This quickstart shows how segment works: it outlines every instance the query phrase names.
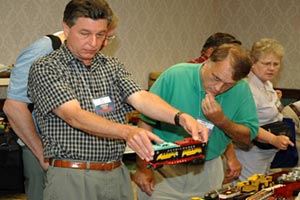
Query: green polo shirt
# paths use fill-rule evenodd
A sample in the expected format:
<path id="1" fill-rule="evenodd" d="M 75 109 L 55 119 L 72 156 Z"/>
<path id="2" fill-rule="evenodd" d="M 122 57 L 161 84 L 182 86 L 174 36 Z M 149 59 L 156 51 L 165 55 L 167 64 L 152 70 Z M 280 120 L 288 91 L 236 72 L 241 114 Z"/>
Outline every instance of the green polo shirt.
<path id="1" fill-rule="evenodd" d="M 201 103 L 206 94 L 203 88 L 202 84 L 200 70 L 203 64 L 194 64 L 182 63 L 173 66 L 166 70 L 155 82 L 149 91 L 156 94 L 173 106 L 178 109 L 189 114 L 195 118 L 206 119 L 202 112 Z M 216 101 L 220 104 L 226 117 L 236 123 L 242 124 L 248 127 L 251 132 L 251 139 L 256 137 L 258 129 L 258 120 L 256 112 L 256 108 L 250 88 L 245 80 L 241 80 L 233 87 L 227 91 L 215 97 Z M 190 137 L 190 135 L 185 132 L 183 128 L 173 125 L 161 122 L 156 122 L 150 119 L 145 116 L 141 115 L 141 119 L 155 126 L 153 132 L 164 140 L 170 142 L 183 139 L 185 137 Z M 231 142 L 231 138 L 226 135 L 222 130 L 215 126 L 209 138 L 209 139 L 206 151 L 206 160 L 211 160 L 223 154 L 226 149 L 227 145 Z"/>

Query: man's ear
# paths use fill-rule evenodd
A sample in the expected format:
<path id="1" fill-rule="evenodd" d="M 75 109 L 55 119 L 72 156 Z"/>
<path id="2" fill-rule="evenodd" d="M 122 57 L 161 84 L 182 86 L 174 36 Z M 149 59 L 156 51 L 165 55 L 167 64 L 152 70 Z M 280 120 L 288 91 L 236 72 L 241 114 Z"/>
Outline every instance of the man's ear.
<path id="1" fill-rule="evenodd" d="M 67 38 L 69 34 L 70 27 L 64 22 L 62 24 L 65 37 Z"/>
<path id="2" fill-rule="evenodd" d="M 209 47 L 206 51 L 206 53 L 205 53 L 207 57 L 210 57 L 212 53 L 215 49 L 214 47 Z"/>

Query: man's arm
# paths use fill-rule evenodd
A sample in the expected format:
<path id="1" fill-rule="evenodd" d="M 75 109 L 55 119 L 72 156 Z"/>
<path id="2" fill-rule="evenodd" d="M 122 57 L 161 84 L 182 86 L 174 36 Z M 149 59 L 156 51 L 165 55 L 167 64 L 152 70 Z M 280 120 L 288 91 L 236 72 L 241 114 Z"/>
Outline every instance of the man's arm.
<path id="1" fill-rule="evenodd" d="M 219 128 L 230 137 L 235 140 L 239 142 L 248 143 L 250 142 L 251 136 L 250 129 L 246 126 L 241 124 L 235 123 L 229 119 L 225 116 L 221 107 L 216 101 L 212 95 L 208 94 L 207 94 L 205 98 L 203 99 L 202 104 L 202 109 L 205 116 L 215 125 Z"/>
<path id="2" fill-rule="evenodd" d="M 4 104 L 3 110 L 7 116 L 10 123 L 12 127 L 15 132 L 34 154 L 40 162 L 41 166 L 45 169 L 47 168 L 48 164 L 44 162 L 43 151 L 42 143 L 37 133 L 32 117 L 31 113 L 28 109 L 28 104 L 30 101 L 27 96 L 27 85 L 28 79 L 29 69 L 33 62 L 52 51 L 51 40 L 47 37 L 43 37 L 32 43 L 28 48 L 24 49 L 17 59 L 13 70 L 10 77 L 10 81 L 7 92 L 7 98 Z"/>
<path id="3" fill-rule="evenodd" d="M 4 104 L 3 109 L 8 119 L 11 126 L 14 131 L 35 155 L 44 169 L 47 169 L 48 165 L 48 164 L 44 162 L 43 149 L 43 148 L 41 140 L 38 135 L 33 121 L 31 113 L 28 108 L 28 104 L 23 102 L 17 101 L 10 99 L 6 99 Z"/>
<path id="4" fill-rule="evenodd" d="M 53 110 L 54 114 L 55 114 L 62 119 L 71 126 L 75 128 L 79 129 L 87 133 L 100 137 L 118 138 L 126 140 L 128 146 L 138 154 L 142 159 L 151 160 L 153 159 L 154 152 L 151 141 L 152 140 L 156 142 L 163 142 L 159 137 L 155 135 L 151 132 L 141 128 L 139 128 L 129 125 L 118 123 L 111 121 L 96 114 L 82 109 L 79 102 L 75 99 L 65 103 L 61 105 L 57 108 Z"/>
<path id="5" fill-rule="evenodd" d="M 123 124 L 113 122 L 95 114 L 82 109 L 81 108 L 79 102 L 76 100 L 72 100 L 67 102 L 52 111 L 73 127 L 77 128 L 87 133 L 101 137 L 120 138 L 126 140 L 129 147 L 137 153 L 142 159 L 151 160 L 153 159 L 154 152 L 151 141 L 152 140 L 156 142 L 164 142 L 157 136 L 147 130 Z M 174 117 L 178 111 L 160 98 L 158 96 L 145 91 L 141 91 L 133 94 L 128 98 L 128 103 L 135 107 L 139 112 L 148 116 L 154 119 L 174 124 Z M 208 134 L 208 130 L 188 114 L 185 113 L 179 116 L 179 124 L 196 139 L 201 138 L 202 141 L 207 142 Z"/>
<path id="6" fill-rule="evenodd" d="M 226 150 L 224 154 L 226 161 L 227 168 L 226 170 L 224 184 L 232 181 L 236 178 L 238 178 L 242 169 L 242 166 L 238 160 L 235 154 L 233 143 L 229 143 Z"/>
<path id="7" fill-rule="evenodd" d="M 158 96 L 152 93 L 145 91 L 140 91 L 131 95 L 128 99 L 128 103 L 130 104 L 141 113 L 153 119 L 167 123 L 174 124 L 174 119 L 175 115 L 180 111 L 173 107 L 166 102 Z M 208 139 L 208 129 L 203 125 L 198 122 L 191 116 L 185 113 L 182 113 L 179 118 L 179 123 L 185 130 L 188 133 L 196 140 L 200 139 L 206 143 Z"/>
<path id="8" fill-rule="evenodd" d="M 290 146 L 294 146 L 294 145 L 292 141 L 290 141 L 289 137 L 283 135 L 279 135 L 277 136 L 266 130 L 262 128 L 259 128 L 258 134 L 256 138 L 254 139 L 260 142 L 272 144 L 272 145 L 281 150 L 286 150 L 290 144 Z"/>

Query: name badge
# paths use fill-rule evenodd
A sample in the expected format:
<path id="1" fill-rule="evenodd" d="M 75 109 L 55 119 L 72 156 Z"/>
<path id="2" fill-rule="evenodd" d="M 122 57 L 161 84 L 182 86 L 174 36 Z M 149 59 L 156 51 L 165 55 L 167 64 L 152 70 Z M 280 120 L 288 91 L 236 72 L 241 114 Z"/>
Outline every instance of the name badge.
<path id="1" fill-rule="evenodd" d="M 106 97 L 102 97 L 95 99 L 92 100 L 93 104 L 95 108 L 95 112 L 98 114 L 101 114 L 109 112 L 113 110 L 114 110 L 114 106 L 112 101 L 110 97 L 108 96 L 104 96 Z"/>
<path id="2" fill-rule="evenodd" d="M 209 136 L 210 136 L 214 127 L 214 124 L 206 120 L 198 118 L 197 121 L 201 124 L 205 126 L 209 131 Z"/>

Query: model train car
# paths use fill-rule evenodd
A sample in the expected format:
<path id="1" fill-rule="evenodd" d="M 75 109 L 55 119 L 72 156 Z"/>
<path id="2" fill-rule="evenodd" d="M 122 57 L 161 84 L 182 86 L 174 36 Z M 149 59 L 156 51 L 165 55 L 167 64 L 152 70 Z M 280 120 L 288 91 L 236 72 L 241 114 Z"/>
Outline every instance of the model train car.
<path id="1" fill-rule="evenodd" d="M 159 144 L 154 144 L 153 147 L 155 151 L 154 158 L 154 159 L 150 161 L 146 161 L 147 163 L 148 168 L 158 168 L 164 165 L 171 164 L 175 164 L 188 162 L 199 163 L 203 163 L 205 158 L 205 152 L 206 144 L 199 140 L 194 140 L 191 138 L 185 138 L 182 140 L 173 142 L 167 142 Z"/>
<path id="2" fill-rule="evenodd" d="M 274 185 L 274 183 L 272 180 L 272 176 L 268 176 L 261 174 L 254 174 L 245 181 L 239 182 L 237 183 L 237 187 L 240 188 L 241 192 L 245 193 L 246 192 L 257 192 L 264 188 L 270 187 Z"/>

